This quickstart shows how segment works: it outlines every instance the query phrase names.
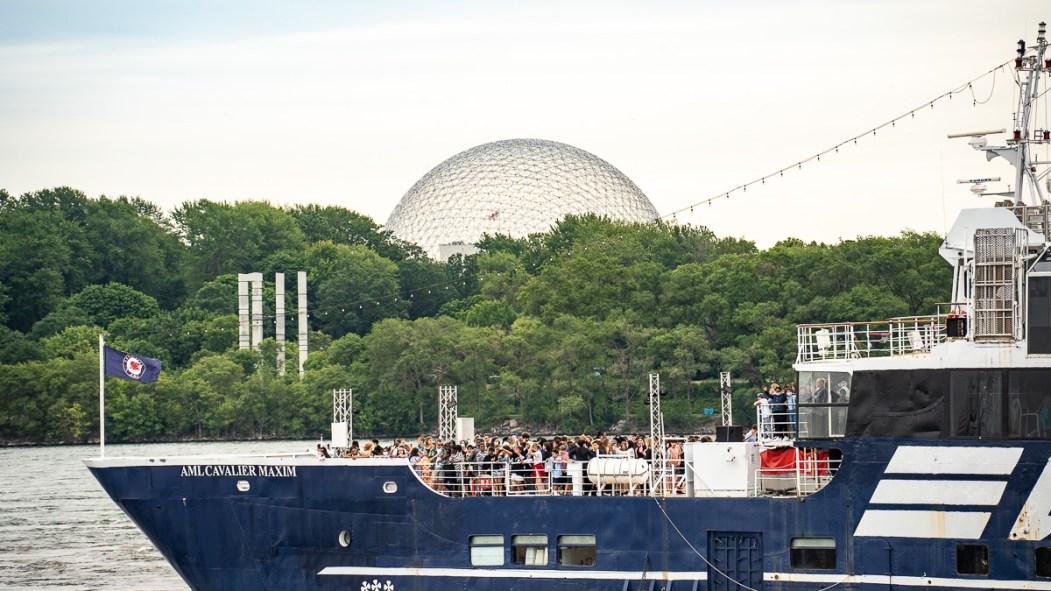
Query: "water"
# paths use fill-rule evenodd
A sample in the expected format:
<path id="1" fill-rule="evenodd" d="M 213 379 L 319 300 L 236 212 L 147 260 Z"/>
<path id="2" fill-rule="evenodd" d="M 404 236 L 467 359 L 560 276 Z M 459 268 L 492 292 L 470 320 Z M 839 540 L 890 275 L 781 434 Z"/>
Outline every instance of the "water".
<path id="1" fill-rule="evenodd" d="M 81 461 L 85 457 L 98 457 L 98 446 L 64 446 L 60 447 L 0 448 L 0 590 L 44 589 L 48 590 L 165 591 L 186 591 L 188 587 L 147 539 L 107 496 Z M 315 442 L 272 442 L 106 445 L 106 456 L 146 456 L 307 451 Z"/>

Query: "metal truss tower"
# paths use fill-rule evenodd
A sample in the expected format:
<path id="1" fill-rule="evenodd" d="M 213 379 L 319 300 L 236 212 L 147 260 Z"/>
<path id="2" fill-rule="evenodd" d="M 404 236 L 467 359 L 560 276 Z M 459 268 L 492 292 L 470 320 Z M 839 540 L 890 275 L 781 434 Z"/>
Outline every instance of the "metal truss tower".
<path id="1" fill-rule="evenodd" d="M 458 414 L 457 403 L 458 390 L 457 386 L 439 386 L 439 414 L 439 439 L 443 442 L 448 442 L 456 437 L 456 426 Z"/>
<path id="2" fill-rule="evenodd" d="M 660 405 L 660 379 L 659 374 L 649 374 L 649 393 L 652 461 L 651 462 L 651 495 L 656 496 L 665 496 L 667 484 L 667 479 L 673 476 L 667 461 L 667 454 L 663 418 Z"/>
<path id="3" fill-rule="evenodd" d="M 340 447 L 347 447 L 352 437 L 353 409 L 353 395 L 351 389 L 333 389 L 333 408 L 332 435 L 333 445 Z"/>
<path id="4" fill-rule="evenodd" d="M 730 426 L 733 424 L 732 413 L 732 390 L 731 377 L 729 372 L 720 372 L 720 392 L 721 408 L 722 426 Z"/>

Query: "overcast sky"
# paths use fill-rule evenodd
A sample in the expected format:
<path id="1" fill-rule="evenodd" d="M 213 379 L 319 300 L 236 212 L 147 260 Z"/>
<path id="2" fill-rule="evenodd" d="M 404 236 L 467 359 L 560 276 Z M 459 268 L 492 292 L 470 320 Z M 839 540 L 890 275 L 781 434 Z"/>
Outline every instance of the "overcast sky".
<path id="1" fill-rule="evenodd" d="M 66 184 L 93 196 L 136 195 L 169 208 L 200 198 L 342 205 L 384 222 L 402 195 L 427 171 L 454 154 L 482 143 L 511 138 L 540 138 L 572 144 L 612 163 L 636 183 L 664 215 L 771 173 L 776 177 L 741 194 L 677 214 L 677 222 L 704 225 L 723 236 L 743 236 L 765 248 L 788 236 L 830 242 L 862 235 L 893 235 L 906 228 L 944 233 L 960 208 L 983 205 L 956 179 L 1010 173 L 946 134 L 1012 126 L 1013 69 L 1005 69 L 891 127 L 781 177 L 777 171 L 915 108 L 1013 58 L 1017 39 L 1035 42 L 1037 22 L 1051 17 L 1047 0 L 811 0 L 598 2 L 206 1 L 148 2 L 137 0 L 0 0 L 0 187 L 16 194 Z"/>

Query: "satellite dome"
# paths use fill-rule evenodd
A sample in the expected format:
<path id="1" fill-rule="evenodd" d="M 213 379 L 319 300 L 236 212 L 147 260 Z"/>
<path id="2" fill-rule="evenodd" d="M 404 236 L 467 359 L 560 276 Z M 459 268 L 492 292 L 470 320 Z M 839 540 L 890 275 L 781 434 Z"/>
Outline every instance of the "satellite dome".
<path id="1" fill-rule="evenodd" d="M 443 260 L 455 252 L 475 252 L 472 246 L 486 234 L 503 234 L 518 238 L 547 230 L 566 215 L 591 213 L 621 221 L 650 223 L 660 216 L 641 190 L 619 170 L 600 158 L 570 145 L 538 139 L 512 139 L 479 145 L 449 158 L 424 175 L 403 197 L 386 222 L 386 226 L 397 238 L 419 245 L 431 256 Z"/>

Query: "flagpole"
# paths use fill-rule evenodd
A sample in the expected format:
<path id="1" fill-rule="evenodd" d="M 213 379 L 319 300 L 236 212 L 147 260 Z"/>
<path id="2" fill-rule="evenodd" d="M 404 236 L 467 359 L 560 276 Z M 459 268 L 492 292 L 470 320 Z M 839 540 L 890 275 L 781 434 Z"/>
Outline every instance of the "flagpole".
<path id="1" fill-rule="evenodd" d="M 100 416 L 99 423 L 100 458 L 105 457 L 105 361 L 104 338 L 101 332 L 99 335 L 99 410 Z"/>

